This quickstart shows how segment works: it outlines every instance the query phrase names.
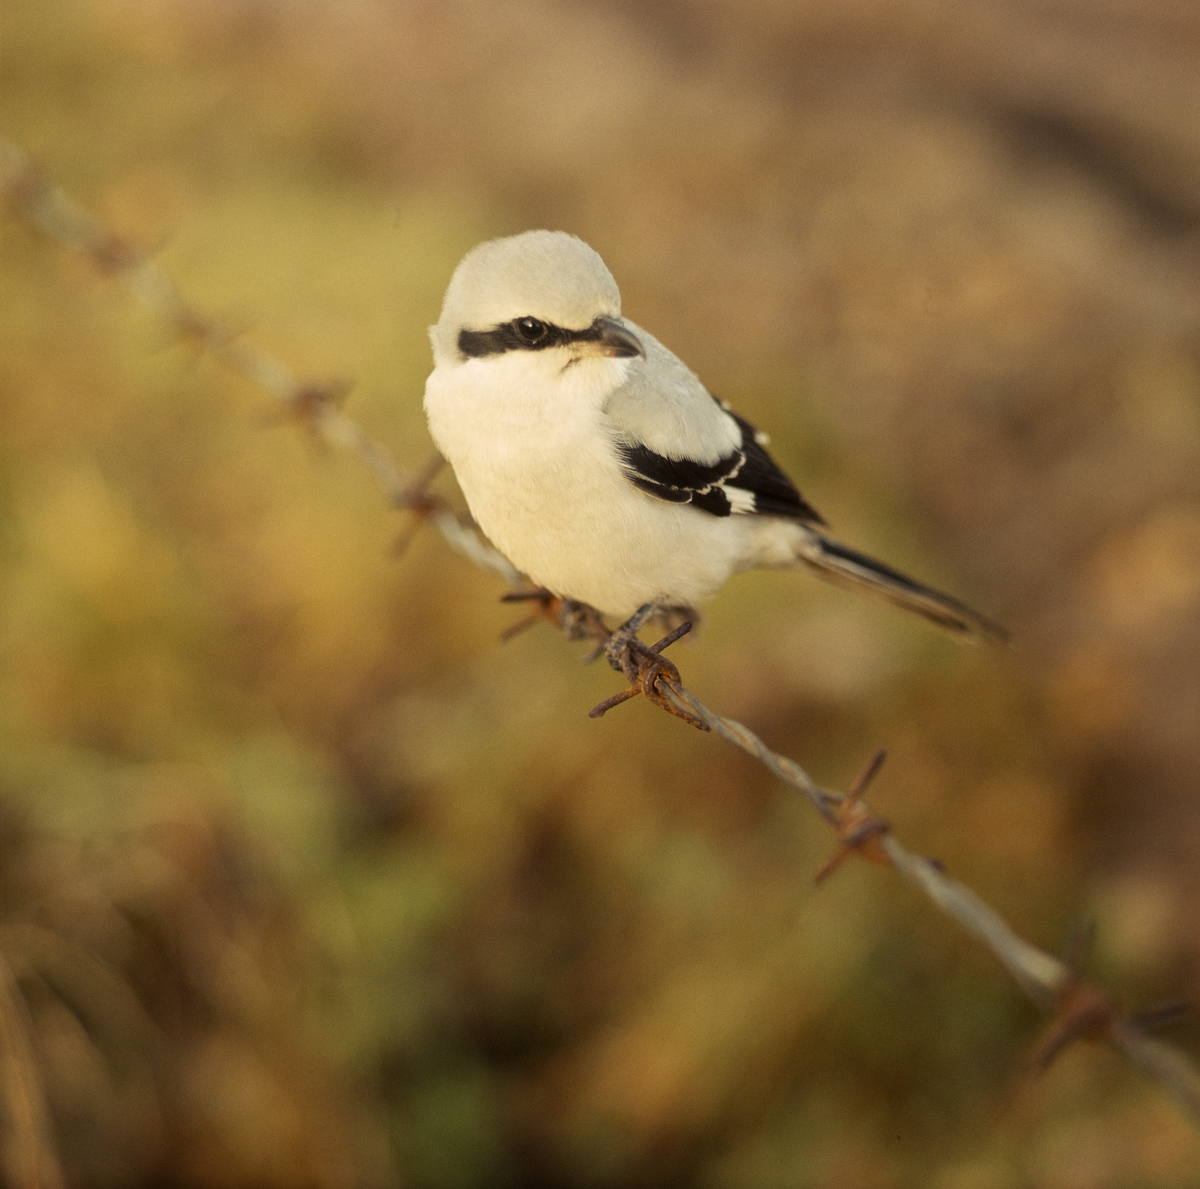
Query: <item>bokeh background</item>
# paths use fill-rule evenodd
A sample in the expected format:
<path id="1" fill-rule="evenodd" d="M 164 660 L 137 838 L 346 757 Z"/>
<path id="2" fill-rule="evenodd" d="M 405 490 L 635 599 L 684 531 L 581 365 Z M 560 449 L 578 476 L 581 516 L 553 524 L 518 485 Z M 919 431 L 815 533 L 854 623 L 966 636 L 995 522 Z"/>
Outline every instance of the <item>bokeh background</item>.
<path id="1" fill-rule="evenodd" d="M 405 526 L 365 471 L 275 417 L 268 397 L 173 338 L 118 287 L 10 212 L 0 226 L 0 948 L 16 982 L 68 1185 L 89 1187 L 886 1186 L 976 1189 L 1193 1185 L 1200 1143 L 1163 1092 L 1101 1048 L 1076 1047 L 1038 1079 L 1023 1065 L 1043 1023 L 989 957 L 886 870 L 851 863 L 817 892 L 810 881 L 831 840 L 808 809 L 747 758 L 636 701 L 596 723 L 584 716 L 617 682 L 544 627 L 502 646 L 501 585 L 425 529 L 397 556 Z M 431 451 L 420 406 L 430 324 L 457 258 L 478 239 L 544 225 L 577 232 L 601 251 L 621 284 L 626 308 L 773 438 L 773 451 L 843 538 L 956 592 L 1013 628 L 1014 649 L 965 650 L 918 622 L 791 574 L 746 575 L 731 583 L 677 659 L 697 694 L 841 788 L 881 743 L 891 754 L 872 796 L 911 847 L 939 857 L 1036 943 L 1057 950 L 1078 920 L 1098 925 L 1090 967 L 1132 1009 L 1200 995 L 1200 729 L 1200 10 L 1183 0 L 646 0 L 340 0 L 7 0 L 0 12 L 0 129 L 117 232 L 148 245 L 190 298 L 312 378 L 353 380 L 346 409 L 412 469 Z M 1171 1039 L 1198 1056 L 1200 1029 L 1184 1023 Z"/>

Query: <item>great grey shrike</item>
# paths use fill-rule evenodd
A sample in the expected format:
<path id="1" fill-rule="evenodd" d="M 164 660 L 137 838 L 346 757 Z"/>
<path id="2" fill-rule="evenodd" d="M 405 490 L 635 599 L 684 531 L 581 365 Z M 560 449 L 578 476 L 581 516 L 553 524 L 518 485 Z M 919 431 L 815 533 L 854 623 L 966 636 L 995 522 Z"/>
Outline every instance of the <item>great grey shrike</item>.
<path id="1" fill-rule="evenodd" d="M 573 235 L 542 230 L 482 243 L 466 254 L 452 276 L 437 324 L 430 330 L 435 366 L 427 382 L 424 402 L 433 439 L 453 468 L 474 520 L 512 564 L 546 590 L 625 621 L 641 609 L 691 608 L 715 593 L 732 574 L 754 567 L 809 568 L 820 577 L 869 593 L 921 615 L 954 633 L 979 638 L 1003 636 L 1002 629 L 963 604 L 827 537 L 824 522 L 765 450 L 767 438 L 712 395 L 680 360 L 646 331 L 621 316 L 619 288 L 598 253 Z"/>

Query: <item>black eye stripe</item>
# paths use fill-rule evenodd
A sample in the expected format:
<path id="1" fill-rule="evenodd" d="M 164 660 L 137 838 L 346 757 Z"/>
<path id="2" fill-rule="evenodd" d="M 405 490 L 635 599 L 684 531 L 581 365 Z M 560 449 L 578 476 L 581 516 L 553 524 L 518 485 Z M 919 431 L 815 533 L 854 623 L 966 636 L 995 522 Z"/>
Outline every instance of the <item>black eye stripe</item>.
<path id="1" fill-rule="evenodd" d="M 485 331 L 461 330 L 456 343 L 460 352 L 466 358 L 479 358 L 515 350 L 538 351 L 575 342 L 599 340 L 604 332 L 598 321 L 581 330 L 570 330 L 526 316 Z M 518 329 L 519 323 L 537 322 L 545 331 L 533 342 Z"/>

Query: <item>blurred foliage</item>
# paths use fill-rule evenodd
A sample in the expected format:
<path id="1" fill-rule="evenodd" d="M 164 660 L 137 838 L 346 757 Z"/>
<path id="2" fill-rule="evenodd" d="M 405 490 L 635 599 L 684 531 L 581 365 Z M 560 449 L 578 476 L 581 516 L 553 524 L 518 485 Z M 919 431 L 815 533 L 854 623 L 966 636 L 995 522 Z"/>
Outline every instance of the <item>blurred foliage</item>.
<path id="1" fill-rule="evenodd" d="M 817 894 L 809 879 L 831 844 L 822 826 L 751 761 L 636 702 L 595 723 L 583 713 L 616 687 L 544 628 L 500 647 L 499 585 L 424 532 L 397 558 L 401 525 L 362 469 L 318 450 L 246 383 L 182 347 L 107 281 L 16 218 L 0 224 L 0 947 L 18 982 L 70 1186 L 931 1186 L 942 1189 L 1193 1184 L 1200 1143 L 1162 1095 L 1105 1051 L 1073 1050 L 1036 1082 L 1021 1067 L 1039 1022 L 998 968 L 886 872 L 851 864 Z M 939 856 L 1036 942 L 1053 948 L 1080 916 L 1100 922 L 1093 968 L 1132 1006 L 1197 993 L 1199 838 L 1194 808 L 1200 687 L 1200 340 L 1197 16 L 1183 3 L 856 2 L 826 7 L 721 1 L 522 0 L 503 15 L 483 4 L 9 0 L 0 19 L 0 122 L 78 199 L 159 257 L 187 294 L 308 375 L 353 379 L 349 410 L 411 468 L 430 452 L 420 405 L 430 324 L 456 259 L 479 238 L 545 224 L 579 232 L 607 257 L 635 316 L 772 435 L 775 451 L 842 536 L 957 591 L 1016 629 L 1013 653 L 962 651 L 918 623 L 786 574 L 739 577 L 676 656 L 689 687 L 837 786 L 882 742 L 892 757 L 872 796 L 909 844 Z"/>

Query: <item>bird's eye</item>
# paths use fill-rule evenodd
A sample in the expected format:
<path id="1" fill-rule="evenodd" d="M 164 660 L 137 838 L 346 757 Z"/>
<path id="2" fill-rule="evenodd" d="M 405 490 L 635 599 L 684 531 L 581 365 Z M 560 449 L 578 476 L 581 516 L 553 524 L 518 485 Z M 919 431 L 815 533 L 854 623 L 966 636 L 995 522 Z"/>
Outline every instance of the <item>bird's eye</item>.
<path id="1" fill-rule="evenodd" d="M 542 341 L 546 335 L 548 330 L 547 325 L 535 318 L 527 316 L 516 320 L 515 325 L 516 330 L 521 339 L 527 344 L 534 345 Z"/>

